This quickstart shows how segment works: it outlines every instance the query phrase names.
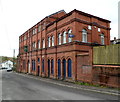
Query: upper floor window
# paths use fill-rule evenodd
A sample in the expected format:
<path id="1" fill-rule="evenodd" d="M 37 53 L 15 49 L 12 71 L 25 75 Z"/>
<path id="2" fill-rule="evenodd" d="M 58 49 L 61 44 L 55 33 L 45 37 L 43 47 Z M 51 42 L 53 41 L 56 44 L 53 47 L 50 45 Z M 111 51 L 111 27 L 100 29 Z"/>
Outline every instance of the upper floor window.
<path id="1" fill-rule="evenodd" d="M 26 34 L 24 37 L 24 40 L 26 40 Z"/>
<path id="2" fill-rule="evenodd" d="M 38 58 L 38 63 L 40 63 L 40 58 Z"/>
<path id="3" fill-rule="evenodd" d="M 38 49 L 40 49 L 40 40 L 38 40 Z"/>
<path id="4" fill-rule="evenodd" d="M 41 30 L 41 25 L 39 25 L 38 30 L 39 33 Z"/>
<path id="5" fill-rule="evenodd" d="M 33 34 L 36 34 L 37 33 L 37 29 L 35 29 L 37 28 L 33 29 Z"/>
<path id="6" fill-rule="evenodd" d="M 68 42 L 72 42 L 72 37 L 69 35 L 72 34 L 72 30 L 70 28 L 68 31 Z"/>
<path id="7" fill-rule="evenodd" d="M 32 34 L 35 34 L 35 31 L 34 28 Z"/>
<path id="8" fill-rule="evenodd" d="M 19 42 L 21 42 L 21 38 L 19 38 Z"/>
<path id="9" fill-rule="evenodd" d="M 48 37 L 48 47 L 52 46 L 51 45 L 51 39 L 52 38 Z"/>
<path id="10" fill-rule="evenodd" d="M 36 42 L 34 42 L 34 46 L 36 49 Z"/>
<path id="11" fill-rule="evenodd" d="M 66 43 L 66 32 L 64 30 L 63 35 L 63 44 Z"/>
<path id="12" fill-rule="evenodd" d="M 88 28 L 90 30 L 92 30 L 92 26 L 89 25 Z"/>
<path id="13" fill-rule="evenodd" d="M 98 28 L 98 32 L 102 31 L 100 30 L 102 29 Z"/>
<path id="14" fill-rule="evenodd" d="M 87 42 L 87 32 L 84 28 L 82 31 L 82 42 Z"/>
<path id="15" fill-rule="evenodd" d="M 35 35 L 37 33 L 37 29 L 35 27 L 34 31 L 35 29 L 34 33 L 35 31 Z"/>
<path id="16" fill-rule="evenodd" d="M 45 39 L 42 40 L 42 44 L 43 46 L 41 47 L 45 48 Z"/>
<path id="17" fill-rule="evenodd" d="M 101 44 L 104 45 L 104 34 L 99 35 L 101 36 Z"/>
<path id="18" fill-rule="evenodd" d="M 36 42 L 34 42 L 33 41 L 32 46 L 33 49 L 36 48 Z"/>
<path id="19" fill-rule="evenodd" d="M 54 46 L 54 36 L 52 36 L 52 46 Z"/>
<path id="20" fill-rule="evenodd" d="M 58 45 L 61 45 L 61 34 L 59 32 L 58 37 Z"/>

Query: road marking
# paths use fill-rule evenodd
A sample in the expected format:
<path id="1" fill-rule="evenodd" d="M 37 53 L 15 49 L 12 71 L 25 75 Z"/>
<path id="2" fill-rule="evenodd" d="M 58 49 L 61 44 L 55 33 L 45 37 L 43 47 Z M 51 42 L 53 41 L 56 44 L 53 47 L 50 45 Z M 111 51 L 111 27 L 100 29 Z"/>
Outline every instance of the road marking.
<path id="1" fill-rule="evenodd" d="M 87 89 L 79 87 L 69 86 L 71 85 L 66 85 L 54 82 L 52 82 L 46 79 L 45 80 L 38 78 L 34 76 L 33 77 L 25 74 L 15 73 L 17 74 L 25 77 L 34 79 L 39 80 L 50 83 L 57 85 L 64 86 L 71 88 L 73 88 L 83 90 L 90 91 L 94 92 L 107 94 L 111 95 L 120 96 L 120 94 L 118 93 L 114 93 L 103 91 L 101 91 L 93 89 Z"/>

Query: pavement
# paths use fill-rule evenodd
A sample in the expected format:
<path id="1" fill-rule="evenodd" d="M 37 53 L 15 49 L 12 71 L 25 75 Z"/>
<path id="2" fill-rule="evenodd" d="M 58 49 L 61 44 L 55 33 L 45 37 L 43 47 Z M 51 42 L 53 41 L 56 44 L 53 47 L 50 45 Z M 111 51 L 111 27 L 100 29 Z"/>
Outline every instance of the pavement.
<path id="1" fill-rule="evenodd" d="M 120 90 L 116 89 L 118 88 L 112 88 L 102 87 L 98 87 L 83 85 L 79 85 L 72 82 L 65 81 L 53 79 L 40 77 L 41 76 L 36 76 L 28 74 L 20 73 L 18 73 L 14 72 L 17 74 L 27 77 L 39 80 L 46 82 L 47 82 L 58 85 L 63 86 L 69 87 L 72 88 L 84 90 L 88 91 L 92 91 L 93 92 L 106 94 L 113 95 L 120 97 Z"/>

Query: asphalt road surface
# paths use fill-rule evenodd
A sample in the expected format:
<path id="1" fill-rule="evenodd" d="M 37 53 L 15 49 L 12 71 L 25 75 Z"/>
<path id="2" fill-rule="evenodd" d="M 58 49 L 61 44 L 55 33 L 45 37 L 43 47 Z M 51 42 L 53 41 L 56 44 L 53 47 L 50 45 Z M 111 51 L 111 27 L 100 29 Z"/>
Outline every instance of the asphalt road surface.
<path id="1" fill-rule="evenodd" d="M 2 71 L 2 78 L 1 77 L 0 80 L 2 79 L 2 100 L 108 100 L 104 102 L 106 102 L 110 100 L 117 100 L 118 98 L 117 96 L 105 94 L 93 92 L 83 90 L 72 88 L 66 86 L 56 85 L 52 83 L 50 83 L 46 81 L 38 80 L 40 79 L 29 78 L 29 76 L 26 76 L 18 74 L 14 72 L 10 72 Z"/>

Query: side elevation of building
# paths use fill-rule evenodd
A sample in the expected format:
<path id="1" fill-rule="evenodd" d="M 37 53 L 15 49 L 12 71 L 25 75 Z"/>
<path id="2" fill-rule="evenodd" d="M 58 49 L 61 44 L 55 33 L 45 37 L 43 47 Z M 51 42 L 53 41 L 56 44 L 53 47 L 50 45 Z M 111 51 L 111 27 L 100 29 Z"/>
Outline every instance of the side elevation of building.
<path id="1" fill-rule="evenodd" d="M 110 21 L 90 14 L 79 11 L 75 9 L 76 10 L 70 11 L 72 12 L 67 13 L 63 10 L 57 12 L 53 14 L 46 17 L 28 30 L 23 34 L 19 37 L 19 45 L 18 66 L 17 70 L 20 72 L 27 73 L 40 76 L 43 77 L 47 77 L 51 78 L 68 80 L 72 81 L 79 80 L 77 81 L 91 82 L 92 78 L 91 74 L 92 72 L 93 58 L 92 50 L 94 45 L 109 45 L 110 43 Z"/>

